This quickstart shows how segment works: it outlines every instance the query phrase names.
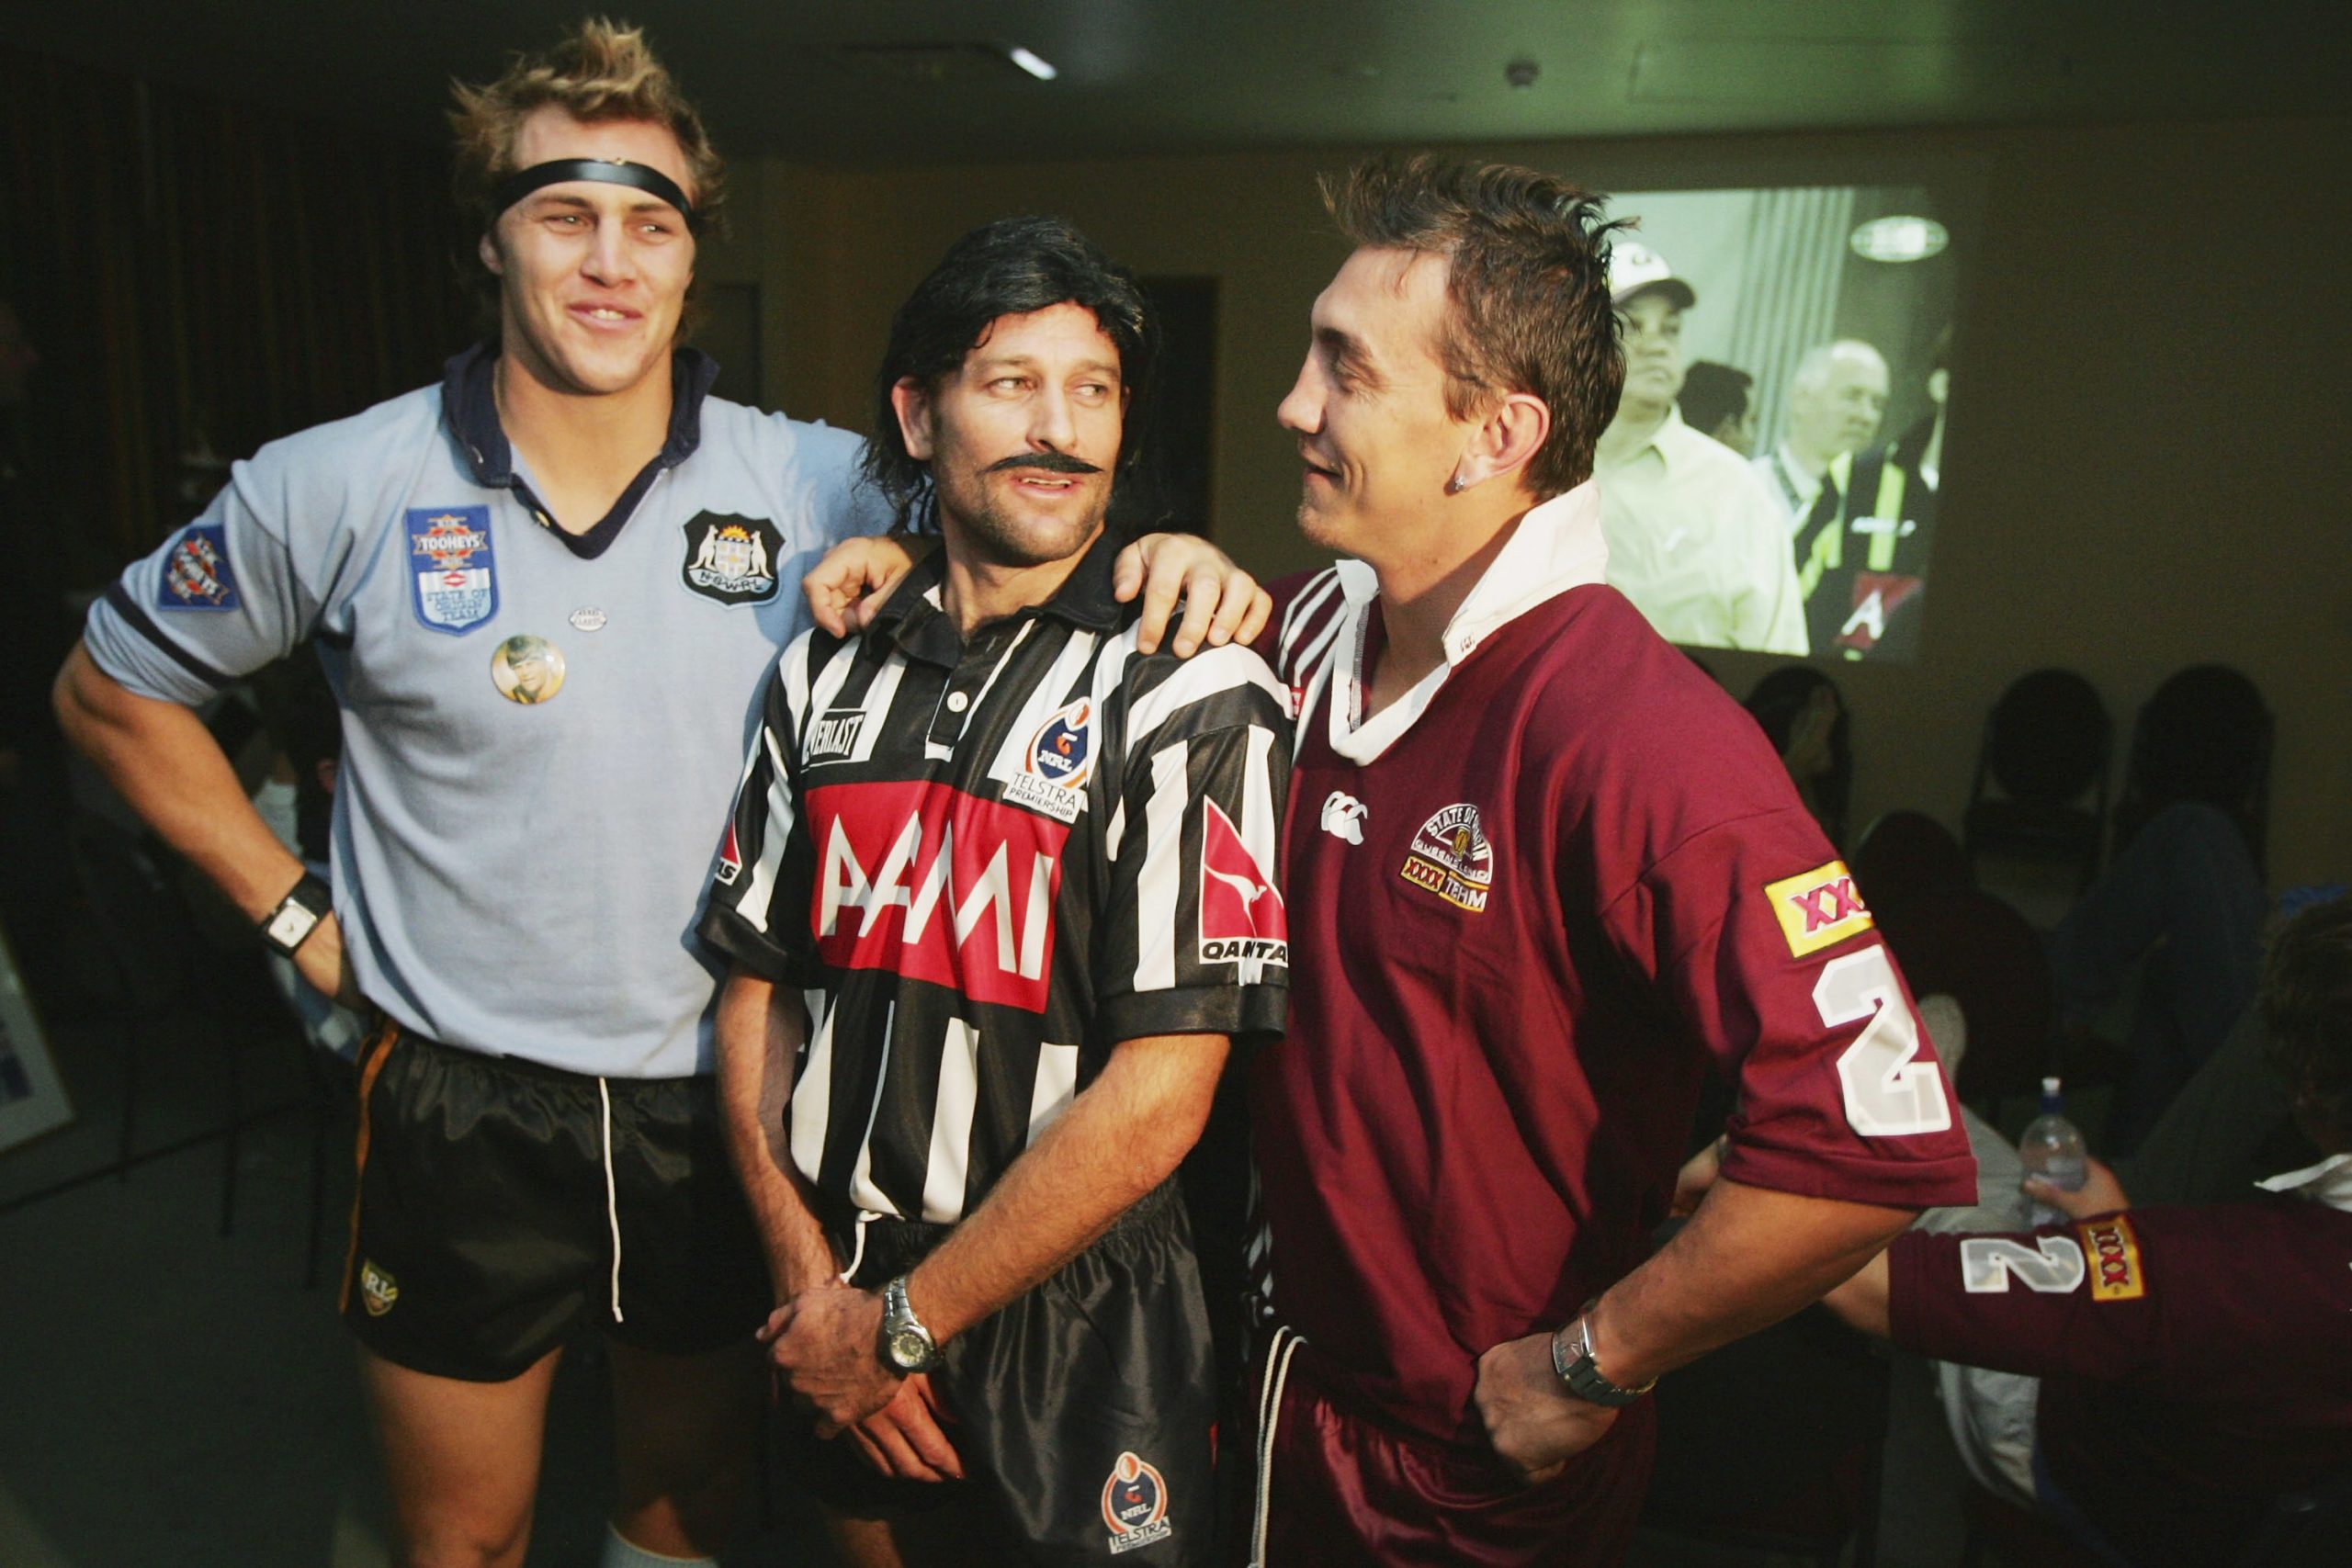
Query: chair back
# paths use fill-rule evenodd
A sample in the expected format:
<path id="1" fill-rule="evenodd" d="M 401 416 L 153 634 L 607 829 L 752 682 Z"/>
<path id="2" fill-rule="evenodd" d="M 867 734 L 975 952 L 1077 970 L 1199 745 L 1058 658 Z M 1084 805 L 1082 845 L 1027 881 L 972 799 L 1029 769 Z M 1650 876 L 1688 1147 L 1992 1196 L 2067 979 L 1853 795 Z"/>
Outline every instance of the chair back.
<path id="1" fill-rule="evenodd" d="M 2019 677 L 2004 692 L 1988 716 L 1983 744 L 1982 770 L 2010 799 L 2033 806 L 2060 807 L 2073 804 L 2096 785 L 2103 785 L 2111 745 L 2111 725 L 2099 695 L 2084 677 L 2069 670 L 2048 668 Z"/>
<path id="2" fill-rule="evenodd" d="M 1973 886 L 1973 873 L 1960 842 L 1943 824 L 1920 811 L 1896 810 L 1883 814 L 1864 829 L 1849 864 L 1860 893 L 1874 910 L 1892 907 L 1916 897 L 1968 889 Z"/>
<path id="3" fill-rule="evenodd" d="M 2263 861 L 2276 720 L 2251 679 L 2228 665 L 2204 664 L 2185 668 L 2167 679 L 2140 709 L 2134 724 L 2124 784 L 2115 817 L 2117 852 L 2155 812 L 2177 801 L 2210 804 L 2230 816 L 2245 834 L 2258 866 Z"/>
<path id="4" fill-rule="evenodd" d="M 2052 667 L 2030 672 L 2010 683 L 1986 718 L 1964 820 L 1964 844 L 1972 867 L 1984 851 L 2015 852 L 2075 865 L 2081 886 L 2087 888 L 2097 871 L 2105 839 L 2112 726 L 2098 693 L 2079 673 Z"/>

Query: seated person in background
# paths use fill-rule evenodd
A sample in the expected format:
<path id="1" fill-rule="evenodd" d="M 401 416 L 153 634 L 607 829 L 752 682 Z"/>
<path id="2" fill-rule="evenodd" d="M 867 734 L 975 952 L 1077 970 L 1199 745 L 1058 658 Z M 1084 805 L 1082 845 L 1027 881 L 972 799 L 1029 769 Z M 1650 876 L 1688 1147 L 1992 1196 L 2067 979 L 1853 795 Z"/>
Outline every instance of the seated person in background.
<path id="1" fill-rule="evenodd" d="M 2228 1562 L 2274 1499 L 2352 1464 L 2352 898 L 2307 910 L 2278 934 L 2264 975 L 2262 1008 L 2302 1124 L 2328 1158 L 2261 1183 L 2267 1192 L 2243 1203 L 2132 1209 L 2111 1170 L 2094 1159 L 2085 1190 L 2069 1194 L 2034 1183 L 2027 1191 L 2081 1222 L 2010 1235 L 1905 1235 L 1826 1302 L 1849 1325 L 1919 1353 L 2028 1375 L 2008 1418 L 2030 1423 L 2030 1501 L 2056 1523 L 2132 1568 Z"/>
<path id="2" fill-rule="evenodd" d="M 1843 849 L 1852 770 L 1848 714 L 1835 682 L 1810 666 L 1792 665 L 1770 671 L 1757 683 L 1743 705 L 1762 728 L 1788 771 L 1803 803 L 1834 846 Z"/>
<path id="3" fill-rule="evenodd" d="M 1745 457 L 1753 457 L 1757 411 L 1752 398 L 1753 378 L 1744 370 L 1710 361 L 1696 361 L 1688 366 L 1677 404 L 1686 424 Z"/>
<path id="4" fill-rule="evenodd" d="M 2268 897 L 2243 836 L 2223 812 L 2204 804 L 2180 801 L 2155 815 L 2049 937 L 2050 957 L 2067 1025 L 2082 1031 L 2106 1009 L 2139 963 L 2140 992 L 2132 1021 L 2129 1056 L 2109 1128 L 2109 1144 L 2117 1154 L 2129 1154 L 2249 1008 L 2254 996 Z"/>
<path id="5" fill-rule="evenodd" d="M 1751 649 L 1800 656 L 1807 652 L 1804 611 L 1786 522 L 1761 481 L 1733 451 L 1686 425 L 1675 404 L 1685 380 L 1679 344 L 1682 315 L 1696 303 L 1695 290 L 1647 245 L 1620 231 L 1612 238 L 1608 281 L 1623 327 L 1624 378 L 1614 416 L 1598 439 L 1594 466 L 1608 558 L 1607 581 L 1625 595 L 1662 637 L 1678 644 Z"/>

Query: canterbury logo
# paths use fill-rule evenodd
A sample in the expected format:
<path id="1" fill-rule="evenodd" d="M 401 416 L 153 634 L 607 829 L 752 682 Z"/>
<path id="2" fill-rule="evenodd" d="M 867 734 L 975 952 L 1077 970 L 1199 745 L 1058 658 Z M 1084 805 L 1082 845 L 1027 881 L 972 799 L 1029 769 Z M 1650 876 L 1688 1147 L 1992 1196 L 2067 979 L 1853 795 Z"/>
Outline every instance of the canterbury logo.
<path id="1" fill-rule="evenodd" d="M 822 960 L 836 967 L 880 969 L 951 987 L 974 999 L 1041 1012 L 1045 1010 L 1061 853 L 1070 829 L 1064 824 L 944 787 L 913 783 L 876 783 L 815 787 L 808 794 L 808 820 L 820 854 L 811 916 Z"/>

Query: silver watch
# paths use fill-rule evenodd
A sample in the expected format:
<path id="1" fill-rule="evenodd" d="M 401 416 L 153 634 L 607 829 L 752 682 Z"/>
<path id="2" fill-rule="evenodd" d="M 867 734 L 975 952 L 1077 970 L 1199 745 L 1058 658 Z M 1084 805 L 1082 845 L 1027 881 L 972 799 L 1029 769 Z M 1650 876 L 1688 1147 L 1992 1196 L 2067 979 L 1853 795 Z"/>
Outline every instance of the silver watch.
<path id="1" fill-rule="evenodd" d="M 906 1290 L 907 1277 L 903 1275 L 890 1280 L 883 1290 L 884 1309 L 879 1336 L 879 1350 L 884 1363 L 901 1375 L 932 1371 L 942 1362 L 942 1353 L 930 1332 L 916 1317 L 910 1306 Z"/>
<path id="2" fill-rule="evenodd" d="M 1550 1344 L 1554 1370 L 1575 1396 L 1591 1404 L 1621 1408 L 1634 1403 L 1656 1387 L 1656 1379 L 1630 1389 L 1611 1382 L 1599 1369 L 1595 1358 L 1589 1303 L 1574 1320 L 1553 1334 Z"/>

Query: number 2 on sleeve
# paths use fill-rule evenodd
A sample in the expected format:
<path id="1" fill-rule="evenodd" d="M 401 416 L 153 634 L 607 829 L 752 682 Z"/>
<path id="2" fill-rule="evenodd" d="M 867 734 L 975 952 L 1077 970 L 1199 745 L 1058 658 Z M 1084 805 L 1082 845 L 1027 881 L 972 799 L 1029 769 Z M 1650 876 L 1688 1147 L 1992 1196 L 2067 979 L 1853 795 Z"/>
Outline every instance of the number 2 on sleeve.
<path id="1" fill-rule="evenodd" d="M 1917 1059 L 1919 1038 L 1917 1018 L 1905 1000 L 1886 949 L 1875 943 L 1826 964 L 1812 993 L 1822 1021 L 1832 1028 L 1867 1021 L 1859 1037 L 1840 1054 L 1837 1064 L 1848 1122 L 1863 1136 L 1892 1136 L 1939 1132 L 1951 1127 L 1952 1117 L 1940 1073 L 1933 1062 Z"/>

